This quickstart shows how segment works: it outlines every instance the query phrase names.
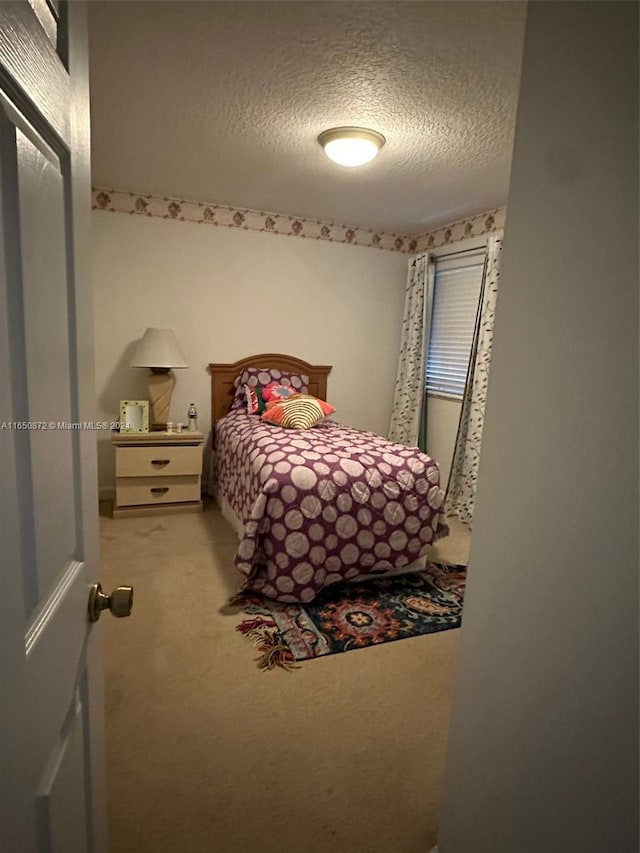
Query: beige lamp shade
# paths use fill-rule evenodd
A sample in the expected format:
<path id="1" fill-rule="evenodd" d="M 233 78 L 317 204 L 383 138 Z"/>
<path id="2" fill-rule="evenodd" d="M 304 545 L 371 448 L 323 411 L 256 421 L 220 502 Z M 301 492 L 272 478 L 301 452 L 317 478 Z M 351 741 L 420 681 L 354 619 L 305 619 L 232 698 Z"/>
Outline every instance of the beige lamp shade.
<path id="1" fill-rule="evenodd" d="M 188 368 L 188 364 L 172 330 L 164 328 L 148 327 L 138 345 L 130 362 L 131 367 L 143 367 L 160 369 L 181 368 Z"/>
<path id="2" fill-rule="evenodd" d="M 147 368 L 151 370 L 149 378 L 149 399 L 151 411 L 151 430 L 164 430 L 169 419 L 170 403 L 175 380 L 171 368 L 187 368 L 188 364 L 172 330 L 164 328 L 150 327 L 145 332 L 136 349 L 129 366 Z"/>

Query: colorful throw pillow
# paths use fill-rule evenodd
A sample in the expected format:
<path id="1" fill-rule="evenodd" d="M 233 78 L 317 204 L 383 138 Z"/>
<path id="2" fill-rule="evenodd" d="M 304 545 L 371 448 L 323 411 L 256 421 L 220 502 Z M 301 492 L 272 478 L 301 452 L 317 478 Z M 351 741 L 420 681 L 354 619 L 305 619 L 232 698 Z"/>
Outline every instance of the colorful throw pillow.
<path id="1" fill-rule="evenodd" d="M 246 404 L 248 412 L 254 414 L 261 414 L 265 411 L 266 405 L 262 394 L 262 390 L 258 385 L 255 389 L 248 385 L 243 386 L 245 392 Z"/>
<path id="2" fill-rule="evenodd" d="M 298 430 L 304 430 L 312 428 L 321 422 L 328 416 L 335 412 L 335 408 L 323 401 L 310 395 L 299 394 L 278 401 L 274 400 L 268 402 L 266 411 L 261 415 L 261 420 L 283 427 Z"/>
<path id="3" fill-rule="evenodd" d="M 274 382 L 262 388 L 262 396 L 265 403 L 276 400 L 286 399 L 298 393 L 294 387 Z"/>
<path id="4" fill-rule="evenodd" d="M 272 368 L 245 368 L 242 372 L 234 381 L 234 398 L 230 409 L 240 408 L 246 406 L 246 396 L 243 385 L 248 385 L 253 388 L 262 387 L 275 382 L 284 386 L 290 386 L 300 393 L 308 393 L 309 376 L 301 374 L 296 374 Z"/>

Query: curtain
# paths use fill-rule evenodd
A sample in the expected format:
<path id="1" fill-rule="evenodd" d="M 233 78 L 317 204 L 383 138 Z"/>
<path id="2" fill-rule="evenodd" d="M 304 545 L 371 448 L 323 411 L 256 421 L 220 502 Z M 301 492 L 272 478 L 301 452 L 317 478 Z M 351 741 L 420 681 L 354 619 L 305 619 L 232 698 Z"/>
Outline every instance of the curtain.
<path id="1" fill-rule="evenodd" d="M 456 517 L 470 528 L 472 527 L 488 381 L 491 356 L 502 246 L 502 238 L 492 237 L 488 240 L 486 270 L 481 292 L 477 318 L 452 465 L 445 502 L 446 517 Z"/>
<path id="2" fill-rule="evenodd" d="M 394 442 L 416 447 L 424 415 L 424 407 L 426 403 L 425 384 L 425 369 L 435 274 L 434 256 L 423 254 L 412 259 L 409 263 L 406 290 L 404 315 L 401 334 L 401 345 L 394 399 L 389 431 L 389 439 Z"/>

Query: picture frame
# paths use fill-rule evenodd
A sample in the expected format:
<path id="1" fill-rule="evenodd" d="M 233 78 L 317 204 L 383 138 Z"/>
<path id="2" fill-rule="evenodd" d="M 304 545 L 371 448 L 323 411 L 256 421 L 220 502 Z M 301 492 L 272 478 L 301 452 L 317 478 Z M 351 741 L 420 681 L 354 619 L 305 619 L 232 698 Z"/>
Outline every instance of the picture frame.
<path id="1" fill-rule="evenodd" d="M 146 400 L 120 400 L 120 433 L 149 433 L 149 402 Z"/>

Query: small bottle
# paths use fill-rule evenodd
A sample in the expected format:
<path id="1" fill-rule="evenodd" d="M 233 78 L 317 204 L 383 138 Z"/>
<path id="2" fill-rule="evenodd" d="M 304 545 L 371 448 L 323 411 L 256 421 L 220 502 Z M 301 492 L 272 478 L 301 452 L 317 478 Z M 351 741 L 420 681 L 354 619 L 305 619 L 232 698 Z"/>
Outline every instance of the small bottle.
<path id="1" fill-rule="evenodd" d="M 190 403 L 188 411 L 188 432 L 197 432 L 197 410 L 194 403 Z"/>

